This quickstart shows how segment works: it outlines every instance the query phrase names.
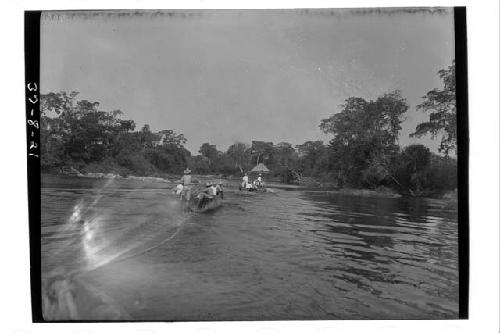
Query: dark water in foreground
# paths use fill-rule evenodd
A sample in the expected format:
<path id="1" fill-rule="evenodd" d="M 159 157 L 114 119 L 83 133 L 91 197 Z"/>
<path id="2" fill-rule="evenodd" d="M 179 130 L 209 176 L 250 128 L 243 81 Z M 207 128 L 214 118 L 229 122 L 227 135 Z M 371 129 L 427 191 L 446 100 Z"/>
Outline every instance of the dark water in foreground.
<path id="1" fill-rule="evenodd" d="M 256 194 L 244 193 L 227 188 L 225 206 L 208 214 L 186 214 L 170 195 L 171 184 L 124 180 L 102 180 L 43 175 L 42 181 L 42 275 L 45 287 L 50 290 L 45 307 L 47 319 L 69 319 L 67 309 L 61 303 L 71 302 L 72 319 L 193 320 L 354 319 L 431 319 L 458 318 L 457 206 L 455 202 L 427 199 L 396 199 L 359 197 L 292 189 L 276 189 L 274 193 Z M 68 299 L 63 289 L 71 291 L 72 301 Z M 49 282 L 64 278 L 64 285 Z"/>

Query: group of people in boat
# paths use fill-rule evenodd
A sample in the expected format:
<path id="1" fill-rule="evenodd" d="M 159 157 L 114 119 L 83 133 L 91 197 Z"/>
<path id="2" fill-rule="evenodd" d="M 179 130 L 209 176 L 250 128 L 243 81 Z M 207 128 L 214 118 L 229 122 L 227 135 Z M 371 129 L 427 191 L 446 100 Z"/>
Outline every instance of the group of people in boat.
<path id="1" fill-rule="evenodd" d="M 222 182 L 207 182 L 204 188 L 201 189 L 197 187 L 196 190 L 193 190 L 193 182 L 191 176 L 191 169 L 186 168 L 183 175 L 180 180 L 178 185 L 173 189 L 173 193 L 183 201 L 190 202 L 192 196 L 194 193 L 198 208 L 200 208 L 210 201 L 217 198 L 223 199 L 224 195 Z M 245 173 L 242 178 L 242 182 L 240 186 L 240 190 L 255 191 L 265 189 L 265 184 L 261 173 L 252 181 L 250 181 L 248 173 Z"/>
<path id="2" fill-rule="evenodd" d="M 260 189 L 265 187 L 265 184 L 263 180 L 262 174 L 259 174 L 257 178 L 252 182 L 250 182 L 249 178 L 248 173 L 245 173 L 242 179 L 242 183 L 240 187 L 240 190 L 245 189 L 250 191 Z"/>
<path id="3" fill-rule="evenodd" d="M 207 182 L 204 189 L 199 190 L 196 194 L 196 198 L 198 203 L 198 207 L 202 207 L 209 201 L 213 199 L 218 198 L 223 199 L 223 187 L 222 182 L 215 183 Z M 179 183 L 174 190 L 174 194 L 180 197 L 181 199 L 189 202 L 191 200 L 192 190 L 192 184 L 191 171 L 188 167 L 184 170 L 184 174 L 181 178 Z"/>

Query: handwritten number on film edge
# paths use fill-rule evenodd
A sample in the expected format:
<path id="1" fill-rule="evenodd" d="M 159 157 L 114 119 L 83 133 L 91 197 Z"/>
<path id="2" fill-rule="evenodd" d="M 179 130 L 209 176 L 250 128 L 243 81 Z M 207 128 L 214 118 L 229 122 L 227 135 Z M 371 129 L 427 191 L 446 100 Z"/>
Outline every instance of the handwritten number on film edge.
<path id="1" fill-rule="evenodd" d="M 27 88 L 30 92 L 33 91 L 37 91 L 37 84 L 35 83 L 31 83 L 31 82 L 27 84 Z M 31 86 L 33 85 L 34 87 Z"/>
<path id="2" fill-rule="evenodd" d="M 37 129 L 39 129 L 39 124 L 37 120 L 29 120 L 27 121 L 28 125 L 33 126 Z"/>
<path id="3" fill-rule="evenodd" d="M 35 135 L 34 131 L 39 129 L 39 124 L 38 120 L 28 119 L 27 123 L 29 127 L 31 139 L 29 142 L 29 149 L 28 156 L 33 156 L 39 158 L 39 154 L 36 154 L 34 150 L 38 148 L 38 143 L 34 139 Z M 37 84 L 31 82 L 27 84 L 27 88 L 30 93 L 35 92 L 39 89 L 38 88 Z M 32 104 L 35 104 L 39 102 L 38 95 L 35 93 L 32 96 L 28 97 L 28 101 Z M 34 117 L 34 108 L 31 108 L 30 113 L 30 118 Z"/>

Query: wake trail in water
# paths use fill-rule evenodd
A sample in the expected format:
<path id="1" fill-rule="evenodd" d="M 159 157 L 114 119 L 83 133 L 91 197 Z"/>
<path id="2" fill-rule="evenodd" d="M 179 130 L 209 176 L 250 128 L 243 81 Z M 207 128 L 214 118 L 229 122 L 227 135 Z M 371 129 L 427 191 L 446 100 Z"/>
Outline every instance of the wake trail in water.
<path id="1" fill-rule="evenodd" d="M 88 211 L 94 208 L 96 204 L 100 201 L 103 195 L 102 193 L 111 185 L 113 181 L 112 179 L 108 179 L 105 183 L 97 192 L 92 199 L 90 203 L 86 204 L 84 199 L 80 199 L 78 203 L 73 207 L 72 214 L 68 218 L 65 224 L 58 227 L 57 234 L 70 234 L 81 233 L 80 223 L 85 222 L 81 217 L 87 215 Z M 72 248 L 71 247 L 78 239 L 72 238 L 61 245 L 56 250 L 51 253 L 51 255 L 56 256 L 62 252 Z"/>
<path id="2" fill-rule="evenodd" d="M 190 214 L 185 213 L 181 202 L 159 191 L 144 191 L 140 188 L 129 191 L 114 191 L 113 180 L 108 180 L 101 188 L 94 190 L 95 194 L 85 196 L 77 201 L 66 220 L 55 227 L 51 225 L 45 233 L 42 227 L 42 239 L 45 238 L 46 245 L 51 247 L 44 259 L 45 269 L 43 275 L 44 314 L 47 318 L 80 319 L 85 317 L 81 312 L 81 308 L 87 306 L 89 302 L 99 303 L 101 307 L 108 307 L 105 311 L 116 314 L 120 318 L 128 318 L 124 311 L 110 298 L 82 278 L 89 273 L 109 265 L 139 256 L 156 248 L 172 240 L 178 235 Z"/>
<path id="3" fill-rule="evenodd" d="M 178 235 L 178 234 L 182 229 L 180 225 L 175 232 L 170 236 L 147 248 L 127 254 L 131 249 L 125 250 L 121 253 L 117 253 L 114 257 L 111 257 L 107 260 L 101 262 L 92 267 L 87 268 L 85 271 L 81 271 L 77 270 L 73 274 L 77 275 L 82 275 L 98 269 L 106 265 L 115 263 L 133 258 L 146 253 L 155 249 L 161 246 L 171 240 Z"/>

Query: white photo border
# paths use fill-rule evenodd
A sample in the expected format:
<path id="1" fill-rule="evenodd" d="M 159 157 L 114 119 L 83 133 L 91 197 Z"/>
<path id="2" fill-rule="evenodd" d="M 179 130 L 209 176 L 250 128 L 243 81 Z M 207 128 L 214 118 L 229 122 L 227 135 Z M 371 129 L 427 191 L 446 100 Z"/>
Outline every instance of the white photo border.
<path id="1" fill-rule="evenodd" d="M 498 31 L 499 5 L 497 0 L 485 1 L 369 1 L 365 0 L 337 1 L 212 1 L 204 0 L 192 1 L 124 0 L 118 1 L 76 0 L 71 2 L 59 0 L 49 1 L 24 0 L 17 2 L 9 2 L 4 6 L 3 33 L 4 45 L 9 45 L 2 54 L 4 68 L 2 86 L 7 105 L 4 111 L 8 118 L 3 124 L 2 139 L 2 149 L 4 160 L 1 171 L 7 186 L 2 192 L 4 215 L 5 232 L 0 251 L 4 265 L 2 280 L 4 291 L 0 310 L 3 316 L 0 326 L 4 332 L 132 332 L 155 333 L 165 331 L 219 333 L 236 331 L 253 333 L 292 332 L 446 332 L 499 332 L 499 191 L 499 142 L 498 138 L 499 128 Z M 470 183 L 469 187 L 470 213 L 470 271 L 469 320 L 428 321 L 317 321 L 154 323 L 41 324 L 31 324 L 27 198 L 24 96 L 24 53 L 23 28 L 24 10 L 87 9 L 116 9 L 263 8 L 326 8 L 371 7 L 460 6 L 467 6 L 468 54 L 469 128 L 470 142 L 469 163 Z"/>

